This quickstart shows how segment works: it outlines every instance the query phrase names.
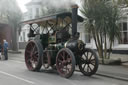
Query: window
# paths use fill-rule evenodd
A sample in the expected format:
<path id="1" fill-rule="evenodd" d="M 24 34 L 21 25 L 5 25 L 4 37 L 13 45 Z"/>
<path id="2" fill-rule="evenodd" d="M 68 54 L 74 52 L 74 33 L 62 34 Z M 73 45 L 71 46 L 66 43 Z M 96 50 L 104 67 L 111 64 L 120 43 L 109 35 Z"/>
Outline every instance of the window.
<path id="1" fill-rule="evenodd" d="M 25 43 L 25 32 L 23 32 L 23 40 Z"/>
<path id="2" fill-rule="evenodd" d="M 22 42 L 22 36 L 20 36 L 20 42 Z"/>
<path id="3" fill-rule="evenodd" d="M 122 22 L 124 23 L 120 24 L 121 30 L 121 39 L 119 43 L 122 44 L 128 44 L 128 31 L 127 22 Z"/>
<path id="4" fill-rule="evenodd" d="M 31 9 L 30 7 L 29 12 L 30 19 L 32 19 L 32 7 Z"/>
<path id="5" fill-rule="evenodd" d="M 39 8 L 36 8 L 36 16 L 34 17 L 38 18 L 39 16 Z"/>
<path id="6" fill-rule="evenodd" d="M 86 33 L 85 36 L 85 42 L 87 43 L 91 43 L 91 38 L 90 34 Z"/>
<path id="7" fill-rule="evenodd" d="M 123 31 L 127 31 L 127 23 L 125 23 L 127 22 L 123 23 Z"/>

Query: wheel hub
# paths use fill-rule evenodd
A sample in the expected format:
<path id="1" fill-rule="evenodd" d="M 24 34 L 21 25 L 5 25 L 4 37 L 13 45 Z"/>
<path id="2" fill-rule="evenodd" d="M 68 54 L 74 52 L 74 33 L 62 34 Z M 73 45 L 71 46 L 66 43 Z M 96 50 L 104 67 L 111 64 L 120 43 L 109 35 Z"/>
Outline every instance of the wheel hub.
<path id="1" fill-rule="evenodd" d="M 88 60 L 87 59 L 85 63 L 88 64 L 92 63 Z"/>

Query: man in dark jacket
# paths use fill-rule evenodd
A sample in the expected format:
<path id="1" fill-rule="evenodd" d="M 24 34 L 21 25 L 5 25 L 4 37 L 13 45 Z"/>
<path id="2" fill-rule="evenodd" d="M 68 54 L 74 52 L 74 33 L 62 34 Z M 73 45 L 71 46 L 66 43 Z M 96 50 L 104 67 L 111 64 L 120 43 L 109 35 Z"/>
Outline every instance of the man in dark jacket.
<path id="1" fill-rule="evenodd" d="M 5 60 L 8 60 L 8 43 L 5 39 L 4 42 L 3 48 L 4 52 Z"/>

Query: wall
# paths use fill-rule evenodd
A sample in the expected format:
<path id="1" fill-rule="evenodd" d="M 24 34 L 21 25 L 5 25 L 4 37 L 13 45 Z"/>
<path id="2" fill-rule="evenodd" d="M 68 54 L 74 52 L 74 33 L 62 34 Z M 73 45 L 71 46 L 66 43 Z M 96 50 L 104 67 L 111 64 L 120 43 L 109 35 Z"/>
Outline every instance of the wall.
<path id="1" fill-rule="evenodd" d="M 3 45 L 3 40 L 6 39 L 9 44 L 9 48 L 11 48 L 11 39 L 12 41 L 11 32 L 11 27 L 10 29 L 9 25 L 5 24 L 1 24 L 0 22 L 0 41 Z"/>
<path id="2" fill-rule="evenodd" d="M 25 48 L 27 44 L 27 42 L 19 42 L 19 49 L 25 49 Z"/>

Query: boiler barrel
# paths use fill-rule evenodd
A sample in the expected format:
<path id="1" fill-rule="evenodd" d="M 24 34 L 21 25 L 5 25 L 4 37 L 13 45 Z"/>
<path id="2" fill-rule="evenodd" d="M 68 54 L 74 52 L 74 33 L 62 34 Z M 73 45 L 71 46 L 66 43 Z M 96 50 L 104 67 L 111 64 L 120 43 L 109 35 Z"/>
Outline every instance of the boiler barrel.
<path id="1" fill-rule="evenodd" d="M 81 40 L 69 40 L 71 41 L 67 41 L 65 44 L 65 47 L 70 49 L 71 51 L 75 52 L 79 52 L 83 50 L 85 45 Z"/>

